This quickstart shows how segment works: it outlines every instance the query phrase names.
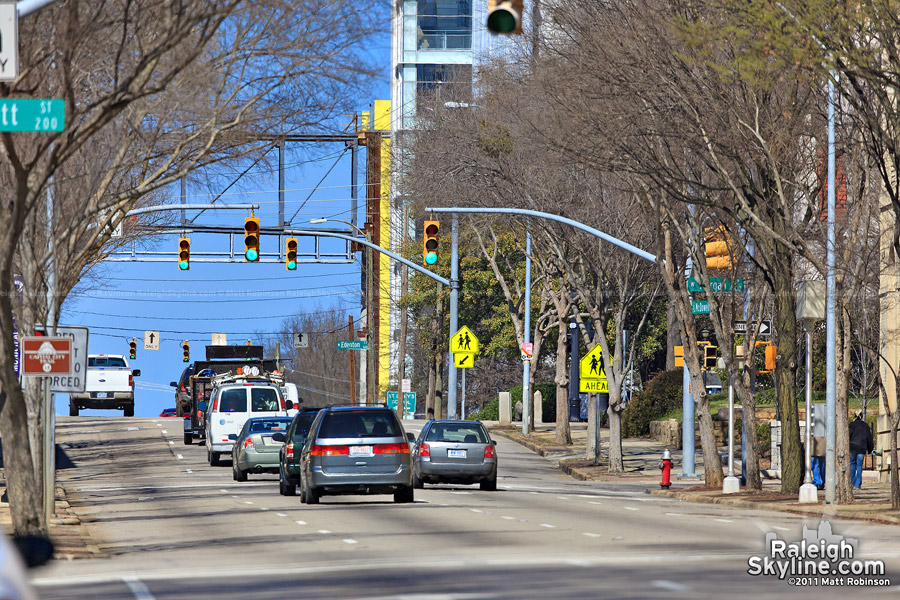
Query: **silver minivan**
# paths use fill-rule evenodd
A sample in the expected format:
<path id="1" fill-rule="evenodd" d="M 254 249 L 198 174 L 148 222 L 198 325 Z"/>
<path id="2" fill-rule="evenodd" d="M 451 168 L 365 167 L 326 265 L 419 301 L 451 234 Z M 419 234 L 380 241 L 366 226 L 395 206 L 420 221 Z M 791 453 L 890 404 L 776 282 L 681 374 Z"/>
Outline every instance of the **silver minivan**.
<path id="1" fill-rule="evenodd" d="M 289 416 L 287 410 L 292 407 L 287 406 L 279 387 L 274 384 L 250 383 L 220 385 L 213 392 L 206 416 L 206 443 L 209 464 L 214 466 L 219 464 L 220 456 L 224 454 L 231 454 L 235 439 L 247 420 L 252 417 L 264 417 Z"/>
<path id="2" fill-rule="evenodd" d="M 411 458 L 409 444 L 414 436 L 406 434 L 394 411 L 386 407 L 367 406 L 329 407 L 320 410 L 311 426 L 300 455 L 300 490 L 302 503 L 317 504 L 321 495 L 354 494 L 393 494 L 395 502 L 412 502 L 414 498 Z"/>

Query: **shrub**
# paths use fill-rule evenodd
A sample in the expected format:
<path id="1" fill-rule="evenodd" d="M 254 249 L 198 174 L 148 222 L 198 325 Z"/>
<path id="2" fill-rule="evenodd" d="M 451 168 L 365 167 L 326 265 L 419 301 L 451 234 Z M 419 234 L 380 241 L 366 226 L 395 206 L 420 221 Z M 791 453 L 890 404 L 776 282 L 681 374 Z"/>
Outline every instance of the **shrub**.
<path id="1" fill-rule="evenodd" d="M 649 380 L 646 384 L 643 391 L 633 396 L 623 413 L 623 437 L 632 437 L 649 435 L 650 422 L 659 418 L 667 413 L 680 407 L 682 402 L 682 388 L 683 370 L 673 370 L 661 373 Z"/>
<path id="2" fill-rule="evenodd" d="M 499 420 L 499 397 L 495 397 L 479 411 L 466 416 L 466 420 L 497 421 Z"/>
<path id="3" fill-rule="evenodd" d="M 771 425 L 766 421 L 765 423 L 757 423 L 757 442 L 760 452 L 765 452 L 770 448 L 771 442 Z"/>
<path id="4" fill-rule="evenodd" d="M 543 422 L 550 422 L 551 423 L 556 421 L 556 384 L 553 382 L 540 382 L 534 384 L 534 392 L 540 391 L 542 395 L 542 412 Z M 522 385 L 510 388 L 511 402 L 514 412 L 516 403 L 522 400 Z"/>

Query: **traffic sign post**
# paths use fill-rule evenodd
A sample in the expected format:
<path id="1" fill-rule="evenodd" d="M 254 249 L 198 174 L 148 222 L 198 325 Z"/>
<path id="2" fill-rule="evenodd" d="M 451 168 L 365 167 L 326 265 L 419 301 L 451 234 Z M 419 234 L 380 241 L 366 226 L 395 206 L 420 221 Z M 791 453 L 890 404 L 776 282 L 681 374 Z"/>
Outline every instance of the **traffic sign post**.
<path id="1" fill-rule="evenodd" d="M 404 415 L 406 419 L 413 419 L 414 417 L 416 402 L 416 392 L 404 392 L 403 394 L 404 402 Z M 391 409 L 397 411 L 397 391 L 387 391 L 387 406 Z"/>
<path id="2" fill-rule="evenodd" d="M 738 278 L 734 280 L 728 278 L 722 278 L 714 277 L 709 279 L 710 287 L 712 293 L 731 292 L 733 288 L 735 292 L 743 292 L 744 288 L 744 278 Z M 706 292 L 703 287 L 695 278 L 688 278 L 688 291 L 693 292 Z"/>
<path id="3" fill-rule="evenodd" d="M 454 366 L 458 368 L 471 368 L 474 363 L 474 353 L 454 353 Z"/>
<path id="4" fill-rule="evenodd" d="M 62 132 L 65 127 L 65 101 L 61 99 L 1 99 L 0 104 L 0 132 Z"/>
<path id="5" fill-rule="evenodd" d="M 368 340 L 338 340 L 337 343 L 337 350 L 368 350 L 369 346 Z"/>
<path id="6" fill-rule="evenodd" d="M 608 393 L 608 383 L 606 375 L 602 365 L 602 347 L 598 344 L 585 355 L 579 362 L 579 391 L 590 393 Z"/>
<path id="7" fill-rule="evenodd" d="M 223 345 L 221 346 L 227 345 L 227 333 L 211 333 L 211 345 L 216 346 Z"/>
<path id="8" fill-rule="evenodd" d="M 756 328 L 756 322 L 749 323 L 745 321 L 735 321 L 733 324 L 733 334 L 745 335 L 749 329 L 751 330 Z M 759 335 L 764 336 L 770 336 L 772 332 L 771 320 L 767 320 L 760 321 L 759 331 Z"/>

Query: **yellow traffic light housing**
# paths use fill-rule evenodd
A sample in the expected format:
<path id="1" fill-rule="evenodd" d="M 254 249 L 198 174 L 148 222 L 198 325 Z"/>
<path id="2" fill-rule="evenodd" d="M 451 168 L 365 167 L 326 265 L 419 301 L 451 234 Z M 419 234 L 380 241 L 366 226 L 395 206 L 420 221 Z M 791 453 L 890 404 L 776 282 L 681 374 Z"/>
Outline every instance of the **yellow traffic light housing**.
<path id="1" fill-rule="evenodd" d="M 182 345 L 183 351 L 183 362 L 190 362 L 190 347 L 188 341 L 184 340 Z"/>
<path id="2" fill-rule="evenodd" d="M 764 358 L 765 369 L 769 371 L 774 371 L 776 366 L 777 350 L 777 346 L 773 344 L 770 344 L 765 347 Z"/>
<path id="3" fill-rule="evenodd" d="M 245 261 L 250 262 L 258 262 L 260 254 L 260 222 L 259 218 L 253 217 L 249 217 L 245 219 L 244 230 L 245 254 Z"/>
<path id="4" fill-rule="evenodd" d="M 179 261 L 178 265 L 180 270 L 190 270 L 190 238 L 183 237 L 179 239 Z"/>
<path id="5" fill-rule="evenodd" d="M 440 225 L 438 221 L 425 220 L 423 226 L 423 260 L 425 264 L 431 266 L 438 262 L 439 232 Z"/>
<path id="6" fill-rule="evenodd" d="M 709 228 L 705 230 L 705 252 L 707 269 L 720 270 L 727 270 L 733 268 L 732 241 L 728 231 L 723 225 L 715 228 Z"/>
<path id="7" fill-rule="evenodd" d="M 674 358 L 674 366 L 677 368 L 684 368 L 684 346 L 674 346 L 673 352 Z"/>
<path id="8" fill-rule="evenodd" d="M 523 0 L 488 0 L 487 9 L 488 14 L 487 21 L 487 28 L 489 32 L 496 34 L 515 34 L 517 35 L 522 33 L 522 20 L 524 12 Z"/>
<path id="9" fill-rule="evenodd" d="M 286 243 L 285 264 L 286 270 L 292 271 L 297 269 L 297 259 L 298 239 L 293 237 L 287 239 Z"/>
<path id="10" fill-rule="evenodd" d="M 717 368 L 718 354 L 718 347 L 711 345 L 704 346 L 704 368 L 707 370 L 711 370 Z"/>
<path id="11" fill-rule="evenodd" d="M 132 359 L 136 359 L 136 351 L 137 345 L 136 338 L 132 338 L 129 345 L 130 347 L 129 358 Z"/>

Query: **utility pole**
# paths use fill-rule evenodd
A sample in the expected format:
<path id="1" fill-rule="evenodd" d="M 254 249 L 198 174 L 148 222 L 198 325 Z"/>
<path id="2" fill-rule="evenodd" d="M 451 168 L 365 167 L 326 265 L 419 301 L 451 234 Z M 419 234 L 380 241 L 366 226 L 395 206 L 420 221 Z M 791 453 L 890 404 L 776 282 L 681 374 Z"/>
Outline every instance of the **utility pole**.
<path id="1" fill-rule="evenodd" d="M 351 405 L 356 405 L 356 392 L 355 369 L 355 352 L 353 351 L 348 352 L 349 358 L 349 370 L 350 392 L 350 397 Z M 354 329 L 354 321 L 352 315 L 348 315 L 348 340 L 353 340 L 355 336 Z"/>
<path id="2" fill-rule="evenodd" d="M 369 392 L 367 400 L 369 404 L 376 404 L 378 400 L 377 395 L 379 390 L 380 330 L 381 285 L 380 272 L 381 254 L 376 258 L 371 248 L 368 252 L 369 260 L 369 279 L 368 286 L 370 290 L 367 312 L 370 342 L 367 381 Z M 378 132 L 365 132 L 366 149 L 367 211 L 367 240 L 381 248 L 381 158 L 382 134 Z"/>
<path id="3" fill-rule="evenodd" d="M 400 320 L 398 358 L 398 416 L 402 421 L 405 412 L 404 401 L 403 381 L 405 376 L 406 356 L 406 345 L 408 312 L 406 306 L 402 305 L 400 308 Z M 404 201 L 401 230 L 402 228 L 400 245 L 401 253 L 407 242 L 408 226 L 408 209 Z M 408 289 L 408 270 L 405 266 L 401 266 L 401 288 L 400 295 L 401 299 L 406 296 Z"/>
<path id="4" fill-rule="evenodd" d="M 458 329 L 458 304 L 459 286 L 458 263 L 458 215 L 454 212 L 451 216 L 451 263 L 450 286 L 450 333 L 449 341 Z M 454 419 L 458 418 L 457 407 L 457 367 L 451 363 L 448 367 L 448 418 Z"/>

